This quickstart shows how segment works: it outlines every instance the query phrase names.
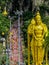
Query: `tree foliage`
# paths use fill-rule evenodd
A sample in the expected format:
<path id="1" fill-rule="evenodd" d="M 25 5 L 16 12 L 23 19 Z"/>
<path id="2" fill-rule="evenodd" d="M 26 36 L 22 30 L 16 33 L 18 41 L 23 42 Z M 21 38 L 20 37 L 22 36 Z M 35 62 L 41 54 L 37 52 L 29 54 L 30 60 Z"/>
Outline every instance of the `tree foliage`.
<path id="1" fill-rule="evenodd" d="M 8 33 L 10 25 L 10 21 L 7 16 L 4 16 L 1 12 L 0 15 L 0 33 L 1 35 L 3 31 L 5 34 Z"/>

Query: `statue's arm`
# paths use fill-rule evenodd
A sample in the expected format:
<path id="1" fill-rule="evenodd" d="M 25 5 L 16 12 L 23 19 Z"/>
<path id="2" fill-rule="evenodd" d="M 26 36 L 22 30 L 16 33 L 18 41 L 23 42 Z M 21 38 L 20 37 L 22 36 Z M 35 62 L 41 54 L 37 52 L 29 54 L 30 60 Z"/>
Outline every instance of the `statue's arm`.
<path id="1" fill-rule="evenodd" d="M 28 30 L 27 31 L 29 35 L 32 35 L 32 32 L 33 28 L 32 30 L 33 26 L 31 23 L 28 27 Z"/>
<path id="2" fill-rule="evenodd" d="M 28 48 L 28 65 L 30 65 L 30 45 L 31 47 L 30 40 L 30 34 L 31 36 L 30 25 L 27 30 L 27 36 Z"/>
<path id="3" fill-rule="evenodd" d="M 44 25 L 44 27 L 45 37 L 49 36 L 48 35 L 48 29 L 46 25 Z"/>
<path id="4" fill-rule="evenodd" d="M 36 37 L 35 33 L 33 33 L 34 38 L 37 40 L 38 40 L 40 39 Z"/>
<path id="5" fill-rule="evenodd" d="M 32 35 L 31 24 L 28 26 L 27 33 L 28 44 L 30 45 L 30 36 Z"/>
<path id="6" fill-rule="evenodd" d="M 36 40 L 40 40 L 36 37 L 34 26 L 33 28 L 33 36 Z"/>

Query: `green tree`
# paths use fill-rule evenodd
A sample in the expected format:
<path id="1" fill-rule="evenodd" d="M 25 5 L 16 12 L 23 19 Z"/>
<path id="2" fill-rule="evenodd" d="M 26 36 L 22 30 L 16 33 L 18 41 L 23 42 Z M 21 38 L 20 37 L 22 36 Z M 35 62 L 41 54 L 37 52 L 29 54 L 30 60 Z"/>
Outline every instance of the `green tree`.
<path id="1" fill-rule="evenodd" d="M 0 15 L 0 33 L 1 35 L 3 31 L 5 34 L 8 33 L 10 25 L 10 21 L 7 16 L 4 16 L 1 12 Z"/>

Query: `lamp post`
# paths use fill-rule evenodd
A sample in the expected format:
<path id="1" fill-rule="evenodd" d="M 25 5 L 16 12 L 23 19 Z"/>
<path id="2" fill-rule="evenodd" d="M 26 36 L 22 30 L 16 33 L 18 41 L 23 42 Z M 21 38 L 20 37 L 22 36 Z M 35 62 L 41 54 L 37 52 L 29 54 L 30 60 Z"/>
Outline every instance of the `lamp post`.
<path id="1" fill-rule="evenodd" d="M 9 16 L 10 22 L 10 51 L 11 49 L 11 24 L 12 20 L 11 22 L 12 18 L 12 17 Z"/>

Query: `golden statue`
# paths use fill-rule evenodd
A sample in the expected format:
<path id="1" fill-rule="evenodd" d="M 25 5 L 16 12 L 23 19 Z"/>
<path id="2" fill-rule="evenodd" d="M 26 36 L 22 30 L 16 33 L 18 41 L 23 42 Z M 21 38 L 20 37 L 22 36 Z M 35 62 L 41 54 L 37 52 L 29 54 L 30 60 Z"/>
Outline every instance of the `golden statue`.
<path id="1" fill-rule="evenodd" d="M 27 29 L 28 35 L 28 65 L 30 65 L 30 48 L 31 46 L 31 50 L 33 59 L 33 63 L 36 65 L 42 65 L 44 56 L 44 52 L 45 50 L 43 46 L 45 39 L 44 39 L 48 34 L 47 26 L 43 23 L 42 22 L 41 17 L 39 12 L 37 12 L 35 18 L 33 19 L 32 20 L 29 26 L 28 27 L 28 31 Z M 29 37 L 32 36 L 31 38 Z"/>

